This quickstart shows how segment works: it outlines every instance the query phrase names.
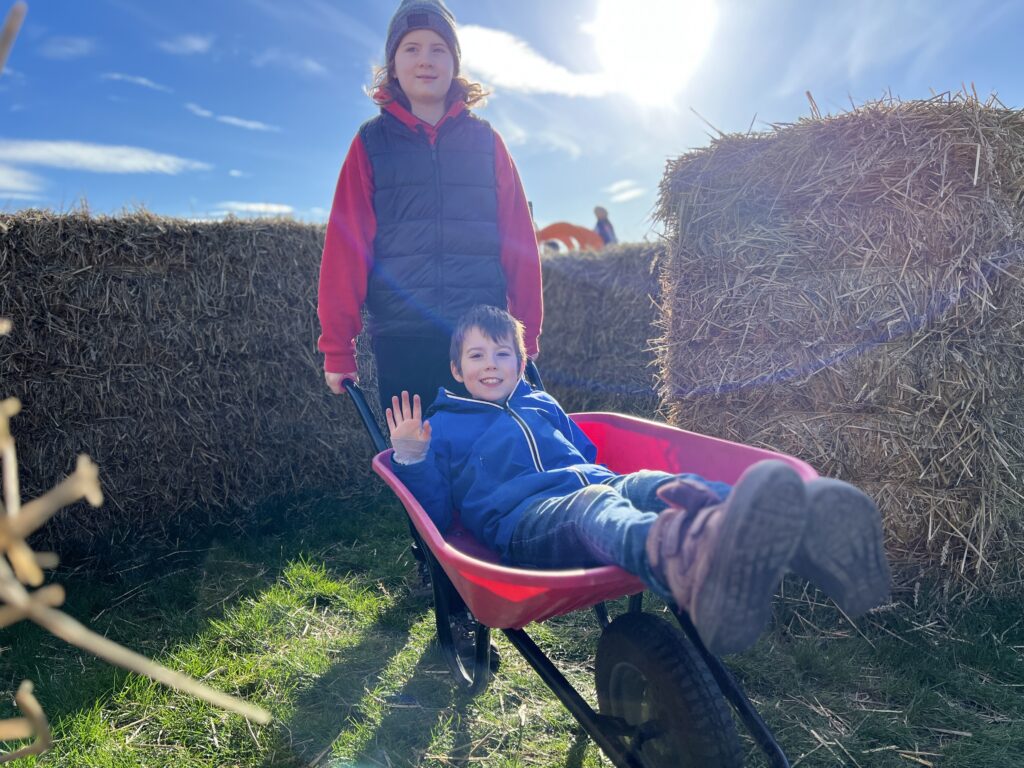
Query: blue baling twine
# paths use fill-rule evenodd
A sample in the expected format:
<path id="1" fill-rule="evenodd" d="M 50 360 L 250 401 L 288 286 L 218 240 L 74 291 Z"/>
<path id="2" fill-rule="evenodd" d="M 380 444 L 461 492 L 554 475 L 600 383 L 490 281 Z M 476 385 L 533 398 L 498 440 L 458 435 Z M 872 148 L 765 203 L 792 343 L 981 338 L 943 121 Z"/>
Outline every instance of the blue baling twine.
<path id="1" fill-rule="evenodd" d="M 788 367 L 741 381 L 697 386 L 686 390 L 676 390 L 671 393 L 673 397 L 681 399 L 734 393 L 741 390 L 808 377 L 824 369 L 856 356 L 863 355 L 871 349 L 916 332 L 944 315 L 961 301 L 967 292 L 980 292 L 980 288 L 990 284 L 997 272 L 1006 272 L 1006 268 L 1024 255 L 1024 250 L 1016 248 L 1005 255 L 983 262 L 974 278 L 966 282 L 958 289 L 945 294 L 937 292 L 932 295 L 926 312 L 900 321 L 888 326 L 879 333 L 856 344 L 802 365 Z M 593 391 L 596 381 L 561 374 L 556 370 L 549 370 L 546 375 L 553 383 L 565 386 L 586 386 Z M 652 390 L 641 388 L 630 388 L 601 384 L 598 391 L 630 396 L 650 395 Z"/>

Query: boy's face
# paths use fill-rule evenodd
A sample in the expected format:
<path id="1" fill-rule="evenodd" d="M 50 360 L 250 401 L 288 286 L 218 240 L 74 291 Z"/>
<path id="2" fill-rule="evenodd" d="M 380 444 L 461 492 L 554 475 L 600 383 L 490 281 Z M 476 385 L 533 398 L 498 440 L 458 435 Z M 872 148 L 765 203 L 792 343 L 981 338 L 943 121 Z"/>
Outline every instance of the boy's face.
<path id="1" fill-rule="evenodd" d="M 444 103 L 454 75 L 454 59 L 444 39 L 434 31 L 427 29 L 418 29 L 404 35 L 396 51 L 394 63 L 395 76 L 413 106 L 429 106 Z"/>
<path id="2" fill-rule="evenodd" d="M 510 337 L 495 341 L 489 338 L 478 328 L 472 327 L 467 332 L 463 341 L 461 357 L 461 373 L 454 363 L 451 365 L 454 378 L 464 384 L 473 398 L 491 402 L 503 402 L 514 390 L 524 370 L 525 361 L 518 361 L 513 341 Z"/>

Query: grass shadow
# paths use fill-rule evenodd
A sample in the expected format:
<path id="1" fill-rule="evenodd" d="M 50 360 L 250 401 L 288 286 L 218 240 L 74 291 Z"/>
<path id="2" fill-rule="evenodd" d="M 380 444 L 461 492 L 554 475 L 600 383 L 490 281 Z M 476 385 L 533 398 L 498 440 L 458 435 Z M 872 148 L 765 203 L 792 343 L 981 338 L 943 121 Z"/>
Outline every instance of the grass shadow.
<path id="1" fill-rule="evenodd" d="M 386 714 L 365 737 L 363 746 L 355 753 L 356 765 L 362 759 L 373 761 L 377 764 L 400 766 L 417 766 L 431 762 L 430 749 L 447 752 L 444 765 L 469 766 L 473 755 L 473 746 L 467 709 L 471 701 L 455 688 L 447 668 L 432 638 L 402 689 L 388 697 Z"/>
<path id="2" fill-rule="evenodd" d="M 93 631 L 154 659 L 195 640 L 215 621 L 222 620 L 233 607 L 255 598 L 280 580 L 290 564 L 302 559 L 325 563 L 329 575 L 357 573 L 368 585 L 398 588 L 414 569 L 408 556 L 404 512 L 386 494 L 371 492 L 354 496 L 311 494 L 284 502 L 273 499 L 253 511 L 250 530 L 214 528 L 199 546 L 152 546 L 120 561 L 116 568 L 100 568 L 88 561 L 61 567 L 48 576 L 50 582 L 63 584 L 68 594 L 62 610 Z M 22 679 L 33 680 L 37 697 L 52 722 L 87 711 L 122 688 L 127 673 L 54 637 L 31 622 L 23 621 L 4 630 L 4 651 L 0 656 L 0 677 L 13 691 Z M 0 718 L 18 716 L 12 701 L 0 702 Z"/>
<path id="3" fill-rule="evenodd" d="M 293 766 L 330 765 L 328 757 L 335 742 L 347 734 L 363 735 L 367 721 L 391 706 L 414 706 L 400 691 L 391 692 L 397 678 L 404 677 L 403 660 L 418 655 L 415 639 L 411 639 L 411 631 L 422 619 L 426 606 L 422 601 L 407 596 L 394 604 L 362 632 L 358 642 L 339 651 L 339 660 L 296 697 L 287 721 L 276 726 L 272 745 L 262 765 L 271 768 Z"/>

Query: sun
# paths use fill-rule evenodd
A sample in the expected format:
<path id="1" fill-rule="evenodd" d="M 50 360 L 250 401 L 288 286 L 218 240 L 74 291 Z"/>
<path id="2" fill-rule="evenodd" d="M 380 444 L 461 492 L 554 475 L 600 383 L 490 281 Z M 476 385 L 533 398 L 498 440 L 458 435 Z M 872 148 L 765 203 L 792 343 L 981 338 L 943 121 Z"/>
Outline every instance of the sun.
<path id="1" fill-rule="evenodd" d="M 718 16 L 716 0 L 599 0 L 595 20 L 585 28 L 592 34 L 609 90 L 624 93 L 645 105 L 669 104 L 681 93 L 710 47 Z"/>

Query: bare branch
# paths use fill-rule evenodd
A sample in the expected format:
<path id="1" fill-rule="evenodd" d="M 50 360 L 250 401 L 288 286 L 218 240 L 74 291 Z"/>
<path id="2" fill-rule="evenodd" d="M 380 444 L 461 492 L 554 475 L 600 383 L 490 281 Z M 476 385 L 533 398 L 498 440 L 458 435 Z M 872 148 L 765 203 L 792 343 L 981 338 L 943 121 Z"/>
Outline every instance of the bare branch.
<path id="1" fill-rule="evenodd" d="M 190 677 L 156 663 L 90 630 L 62 612 L 33 602 L 29 614 L 30 619 L 67 642 L 123 668 L 137 673 L 182 692 L 199 698 L 223 709 L 235 712 L 257 723 L 266 724 L 272 718 L 265 710 L 202 684 Z"/>
<path id="2" fill-rule="evenodd" d="M 43 753 L 52 745 L 52 739 L 48 721 L 41 707 L 33 694 L 33 684 L 27 680 L 22 682 L 14 699 L 24 717 L 0 722 L 0 740 L 20 740 L 35 736 L 35 740 L 32 744 L 12 752 L 0 756 L 0 763 L 6 763 L 22 757 Z"/>
<path id="3" fill-rule="evenodd" d="M 0 31 L 0 73 L 2 73 L 5 64 L 25 16 L 27 12 L 27 5 L 19 0 L 14 5 L 7 15 L 2 31 Z"/>

